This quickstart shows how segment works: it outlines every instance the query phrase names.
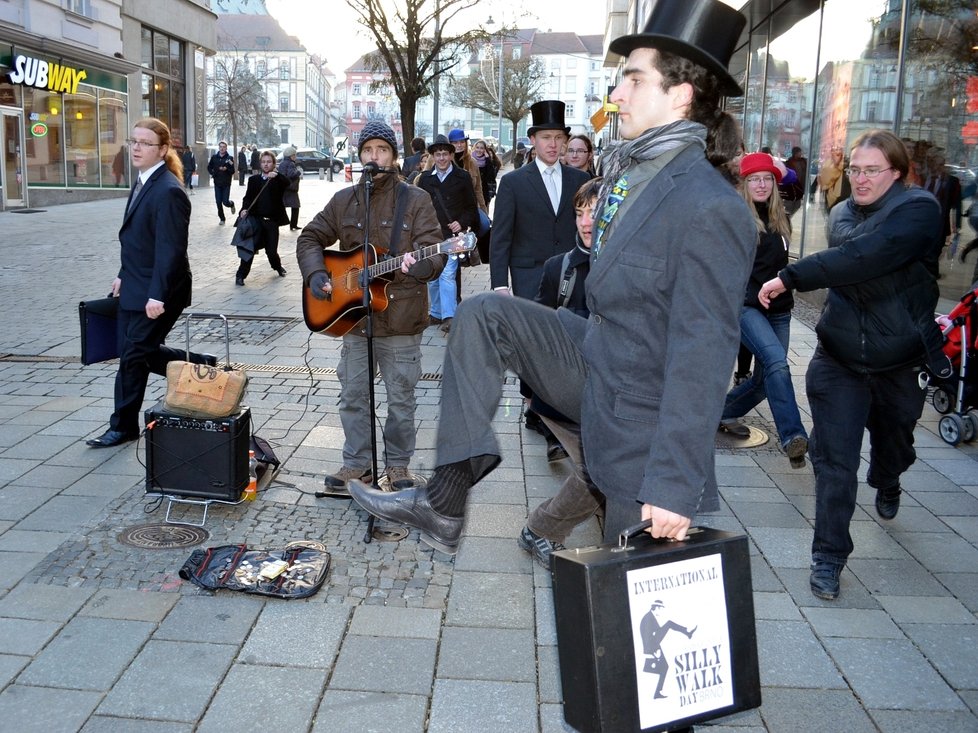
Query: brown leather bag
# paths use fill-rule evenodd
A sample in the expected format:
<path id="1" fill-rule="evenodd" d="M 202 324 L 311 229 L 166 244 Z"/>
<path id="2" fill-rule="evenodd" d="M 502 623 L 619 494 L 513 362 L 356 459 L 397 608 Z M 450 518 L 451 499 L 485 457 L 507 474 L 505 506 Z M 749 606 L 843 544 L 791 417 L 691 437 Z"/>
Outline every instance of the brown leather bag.
<path id="1" fill-rule="evenodd" d="M 239 413 L 248 380 L 246 373 L 240 369 L 233 369 L 230 364 L 230 345 L 228 321 L 224 314 L 190 314 L 185 319 L 187 361 L 171 361 L 167 366 L 167 390 L 164 402 L 164 409 L 173 414 L 192 417 L 221 418 Z M 226 361 L 224 367 L 218 367 L 190 362 L 190 320 L 195 317 L 221 319 L 224 323 L 226 347 Z"/>
<path id="2" fill-rule="evenodd" d="M 247 375 L 243 370 L 217 367 L 174 360 L 167 365 L 167 390 L 164 405 L 165 411 L 179 415 L 197 417 L 217 418 L 228 417 L 240 411 L 241 402 L 247 385 Z"/>

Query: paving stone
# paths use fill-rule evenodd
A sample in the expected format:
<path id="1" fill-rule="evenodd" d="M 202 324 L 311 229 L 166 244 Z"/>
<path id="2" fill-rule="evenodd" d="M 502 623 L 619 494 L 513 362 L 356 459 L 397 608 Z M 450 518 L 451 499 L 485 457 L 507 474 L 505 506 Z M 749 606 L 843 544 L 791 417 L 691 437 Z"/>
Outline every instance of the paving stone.
<path id="1" fill-rule="evenodd" d="M 0 557 L 0 591 L 11 588 L 16 585 L 36 567 L 45 557 L 45 553 L 21 552 L 1 552 Z"/>
<path id="2" fill-rule="evenodd" d="M 124 590 L 104 589 L 94 594 L 80 611 L 78 615 L 117 619 L 127 619 L 159 623 L 180 599 L 179 595 L 171 593 L 159 593 Z"/>
<path id="3" fill-rule="evenodd" d="M 390 733 L 395 720 L 397 733 L 425 733 L 425 724 L 428 701 L 427 696 L 327 689 L 316 715 L 312 733 Z"/>
<path id="4" fill-rule="evenodd" d="M 744 527 L 801 528 L 810 531 L 810 525 L 794 506 L 788 503 L 772 502 L 740 502 L 728 499 L 728 504 Z"/>
<path id="5" fill-rule="evenodd" d="M 151 639 L 98 707 L 98 714 L 120 717 L 134 717 L 195 723 L 202 715 L 218 685 L 229 669 L 237 651 L 234 645 L 180 642 Z"/>
<path id="6" fill-rule="evenodd" d="M 534 591 L 537 641 L 540 644 L 557 644 L 555 611 L 552 588 L 548 585 L 536 587 Z M 537 567 L 541 574 L 546 574 L 549 580 L 549 573 Z"/>
<path id="7" fill-rule="evenodd" d="M 936 624 L 975 624 L 976 620 L 974 614 L 966 609 L 962 603 L 955 598 L 947 597 L 886 596 L 879 595 L 877 598 L 885 610 L 895 622 L 900 624 L 911 623 Z"/>
<path id="8" fill-rule="evenodd" d="M 73 733 L 79 730 L 99 702 L 101 694 L 96 692 L 13 685 L 0 692 L 0 716 L 5 730 L 21 732 L 34 731 L 43 731 L 47 733 Z"/>
<path id="9" fill-rule="evenodd" d="M 13 482 L 40 465 L 40 461 L 17 458 L 5 458 L 0 455 L 0 487 Z"/>
<path id="10" fill-rule="evenodd" d="M 576 730 L 564 721 L 563 716 L 563 708 L 562 704 L 544 703 L 539 706 L 540 722 L 540 733 L 576 733 Z"/>
<path id="11" fill-rule="evenodd" d="M 758 527 L 749 530 L 750 537 L 757 545 L 767 562 L 774 567 L 784 567 L 805 568 L 809 567 L 811 559 L 810 549 L 811 543 L 811 530 L 807 528 L 799 529 L 768 527 Z"/>
<path id="12" fill-rule="evenodd" d="M 453 577 L 452 586 L 445 622 L 450 625 L 510 628 L 533 628 L 533 597 L 530 577 L 526 575 L 467 572 L 456 572 Z M 494 599 L 494 603 L 487 603 L 488 598 Z"/>
<path id="13" fill-rule="evenodd" d="M 0 519 L 21 520 L 53 497 L 54 491 L 48 487 L 31 487 L 18 485 L 5 487 L 0 493 Z"/>
<path id="14" fill-rule="evenodd" d="M 434 673 L 437 641 L 427 639 L 402 639 L 395 642 L 388 638 L 347 635 L 344 640 L 330 678 L 331 689 L 363 690 L 409 694 L 429 694 Z"/>
<path id="15" fill-rule="evenodd" d="M 538 675 L 538 694 L 541 701 L 556 703 L 562 703 L 563 699 L 559 662 L 558 648 L 554 645 L 537 645 Z"/>
<path id="16" fill-rule="evenodd" d="M 35 552 L 49 552 L 54 550 L 71 535 L 65 532 L 35 531 L 16 529 L 11 529 L 0 535 L 0 552 L 8 552 L 28 548 Z"/>
<path id="17" fill-rule="evenodd" d="M 969 712 L 952 712 L 930 711 L 925 712 L 897 710 L 870 710 L 870 714 L 876 722 L 881 733 L 904 733 L 908 731 L 939 731 L 943 733 L 974 733 L 978 728 L 978 717 Z"/>
<path id="18" fill-rule="evenodd" d="M 915 532 L 895 533 L 896 538 L 904 548 L 926 568 L 932 572 L 968 572 L 978 567 L 978 549 L 960 537 L 943 533 L 927 533 L 919 531 Z M 978 524 L 978 519 L 972 519 L 973 523 Z"/>
<path id="19" fill-rule="evenodd" d="M 12 654 L 0 654 L 0 689 L 6 686 L 15 679 L 21 670 L 29 664 L 31 660 L 31 656 L 20 656 Z"/>
<path id="20" fill-rule="evenodd" d="M 455 571 L 467 571 L 513 573 L 530 573 L 532 561 L 528 562 L 528 554 L 518 546 L 515 538 L 505 538 L 466 536 L 454 561 Z"/>
<path id="21" fill-rule="evenodd" d="M 802 609 L 816 634 L 823 637 L 866 638 L 886 638 L 901 639 L 905 636 L 886 612 L 872 609 L 855 609 L 824 607 L 812 607 Z"/>
<path id="22" fill-rule="evenodd" d="M 534 655 L 526 652 L 534 646 L 534 635 L 530 630 L 494 629 L 449 626 L 444 629 L 441 639 L 437 672 L 438 679 L 473 679 L 530 682 L 535 683 L 537 674 Z"/>
<path id="23" fill-rule="evenodd" d="M 943 678 L 955 689 L 975 689 L 978 685 L 976 674 L 978 667 L 978 626 L 973 623 L 967 626 L 944 624 L 903 624 L 902 628 Z"/>
<path id="24" fill-rule="evenodd" d="M 468 536 L 510 538 L 515 539 L 525 524 L 527 516 L 527 508 L 525 504 L 517 505 L 495 504 L 475 504 L 470 502 L 466 510 L 466 522 L 464 533 Z"/>
<path id="25" fill-rule="evenodd" d="M 808 625 L 802 622 L 778 621 L 758 619 L 756 624 L 761 682 L 763 686 L 827 689 L 844 689 L 846 685 Z"/>
<path id="26" fill-rule="evenodd" d="M 945 524 L 964 539 L 973 545 L 978 544 L 978 522 L 972 517 L 942 517 Z"/>
<path id="27" fill-rule="evenodd" d="M 971 612 L 978 613 L 978 573 L 943 573 L 935 575 L 935 578 L 950 590 L 954 597 L 961 601 Z"/>
<path id="28" fill-rule="evenodd" d="M 311 602 L 293 601 L 276 601 L 266 604 L 241 652 L 239 661 L 250 664 L 259 664 L 327 668 L 332 665 L 348 623 L 350 608 Z M 316 643 L 310 644 L 309 639 L 314 639 Z"/>
<path id="29" fill-rule="evenodd" d="M 96 517 L 103 516 L 105 509 L 103 503 L 92 497 L 82 497 L 58 495 L 54 497 L 27 516 L 19 523 L 18 528 L 24 530 L 37 530 L 70 532 L 78 529 L 87 522 Z"/>
<path id="30" fill-rule="evenodd" d="M 789 594 L 785 592 L 762 592 L 754 591 L 753 595 L 755 615 L 755 619 L 763 619 L 793 621 L 801 621 L 802 617 Z"/>
<path id="31" fill-rule="evenodd" d="M 943 596 L 948 595 L 947 591 L 939 584 L 927 570 L 914 560 L 899 560 L 851 558 L 846 566 L 866 587 L 873 595 L 898 595 Z"/>
<path id="32" fill-rule="evenodd" d="M 772 480 L 762 469 L 742 466 L 727 466 L 717 478 L 718 483 L 725 498 L 741 495 L 737 492 L 731 493 L 728 489 L 733 488 L 768 489 L 768 492 L 758 492 L 759 496 L 769 496 L 771 501 L 784 501 L 783 497 L 777 498 L 780 493 Z M 764 501 L 763 497 L 755 500 Z M 753 499 L 744 498 L 749 502 Z"/>
<path id="33" fill-rule="evenodd" d="M 142 720 L 131 718 L 123 718 L 100 716 L 96 715 L 91 717 L 82 729 L 80 733 L 192 733 L 193 725 L 152 720 Z"/>
<path id="34" fill-rule="evenodd" d="M 158 639 L 234 644 L 238 644 L 248 635 L 265 604 L 264 599 L 254 596 L 222 592 L 212 595 L 180 598 L 167 615 L 154 636 Z"/>
<path id="35" fill-rule="evenodd" d="M 73 466 L 50 465 L 45 463 L 37 467 L 18 479 L 17 484 L 21 486 L 27 486 L 51 489 L 58 489 L 69 486 L 78 481 L 89 474 L 89 470 L 83 467 Z"/>
<path id="36" fill-rule="evenodd" d="M 70 588 L 55 586 L 42 586 L 22 584 L 12 590 L 0 600 L 0 616 L 65 622 L 76 613 L 94 592 L 92 589 Z"/>
<path id="37" fill-rule="evenodd" d="M 19 677 L 20 684 L 78 689 L 108 690 L 136 655 L 154 629 L 154 624 L 137 621 L 76 617 L 69 622 Z"/>
<path id="38" fill-rule="evenodd" d="M 409 638 L 438 639 L 441 632 L 442 613 L 433 609 L 403 608 L 361 605 L 355 609 L 348 633 L 366 636 Z"/>
<path id="39" fill-rule="evenodd" d="M 528 721 L 536 721 L 537 713 L 535 685 L 527 683 L 453 680 L 437 680 L 435 684 L 427 733 L 511 733 L 518 730 L 524 730 Z"/>
<path id="40" fill-rule="evenodd" d="M 280 731 L 305 731 L 311 724 L 326 680 L 326 671 L 320 670 L 258 666 L 235 664 L 222 682 L 203 719 L 196 729 L 196 733 L 220 733 L 273 728 Z"/>
<path id="41" fill-rule="evenodd" d="M 51 638 L 57 633 L 61 626 L 60 622 L 13 618 L 0 618 L 0 653 L 16 655 L 33 655 L 38 653 Z"/>
<path id="42" fill-rule="evenodd" d="M 763 702 L 760 713 L 768 731 L 782 731 L 794 733 L 820 733 L 824 731 L 844 731 L 848 733 L 875 733 L 873 722 L 862 708 L 858 699 L 848 690 L 819 690 L 773 687 L 764 687 Z M 713 733 L 713 727 L 706 729 Z"/>
<path id="43" fill-rule="evenodd" d="M 858 639 L 826 638 L 823 642 L 856 694 L 867 708 L 939 711 L 963 710 L 964 705 L 953 691 L 928 663 L 925 657 L 909 641 L 890 639 Z"/>

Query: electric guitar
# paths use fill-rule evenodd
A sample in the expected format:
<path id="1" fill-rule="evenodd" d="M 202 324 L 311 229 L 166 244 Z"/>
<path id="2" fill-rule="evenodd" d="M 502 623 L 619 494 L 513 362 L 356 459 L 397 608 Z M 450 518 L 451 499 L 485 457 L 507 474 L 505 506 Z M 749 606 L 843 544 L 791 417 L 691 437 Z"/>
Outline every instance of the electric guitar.
<path id="1" fill-rule="evenodd" d="M 377 248 L 369 244 L 369 265 L 365 278 L 363 271 L 363 246 L 347 251 L 325 250 L 323 256 L 324 266 L 333 289 L 326 299 L 321 300 L 313 296 L 308 286 L 303 286 L 303 314 L 306 326 L 313 332 L 322 332 L 338 337 L 345 335 L 367 314 L 363 304 L 363 292 L 364 282 L 369 284 L 371 309 L 376 312 L 385 311 L 388 305 L 387 287 L 394 273 L 400 270 L 404 255 L 379 259 Z M 465 231 L 440 243 L 423 247 L 411 253 L 418 261 L 442 254 L 461 256 L 475 248 L 477 240 L 475 233 Z"/>

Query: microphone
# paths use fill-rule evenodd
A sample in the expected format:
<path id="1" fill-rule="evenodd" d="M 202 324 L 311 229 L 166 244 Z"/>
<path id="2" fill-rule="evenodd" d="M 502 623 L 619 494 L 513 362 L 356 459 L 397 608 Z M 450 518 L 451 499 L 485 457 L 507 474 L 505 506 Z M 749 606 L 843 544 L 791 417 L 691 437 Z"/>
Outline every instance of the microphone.
<path id="1" fill-rule="evenodd" d="M 386 168 L 379 165 L 375 162 L 371 161 L 362 165 L 362 174 L 370 176 L 375 175 L 382 172 L 386 172 Z"/>

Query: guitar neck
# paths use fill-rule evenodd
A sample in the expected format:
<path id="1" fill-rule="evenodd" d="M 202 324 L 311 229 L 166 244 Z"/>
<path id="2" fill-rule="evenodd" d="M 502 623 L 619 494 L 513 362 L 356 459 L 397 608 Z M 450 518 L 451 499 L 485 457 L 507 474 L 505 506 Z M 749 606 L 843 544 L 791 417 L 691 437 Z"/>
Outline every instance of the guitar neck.
<path id="1" fill-rule="evenodd" d="M 390 273 L 399 270 L 403 262 L 404 255 L 400 255 L 377 262 L 369 268 L 369 275 L 372 280 L 375 277 Z M 411 253 L 418 261 L 429 258 L 440 253 L 444 243 L 440 243 L 423 247 L 419 250 Z"/>

